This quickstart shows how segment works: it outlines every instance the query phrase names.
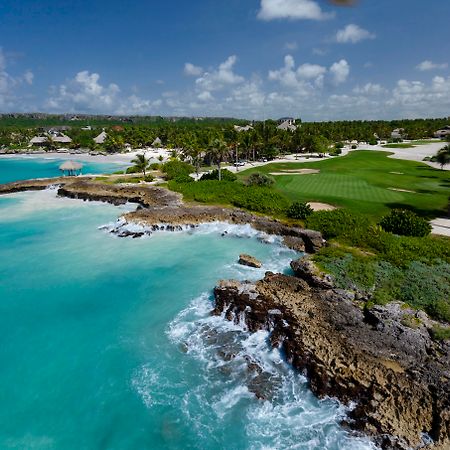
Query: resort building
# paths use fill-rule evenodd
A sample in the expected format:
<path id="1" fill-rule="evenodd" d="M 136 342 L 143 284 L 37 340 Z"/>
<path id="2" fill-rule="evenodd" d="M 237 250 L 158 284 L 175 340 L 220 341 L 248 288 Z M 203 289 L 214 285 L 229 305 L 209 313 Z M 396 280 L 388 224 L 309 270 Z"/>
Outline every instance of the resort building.
<path id="1" fill-rule="evenodd" d="M 434 137 L 436 138 L 445 139 L 449 137 L 450 137 L 450 125 L 448 125 L 443 128 L 439 130 L 438 130 L 434 133 Z"/>
<path id="2" fill-rule="evenodd" d="M 405 130 L 402 128 L 396 128 L 398 129 L 394 129 L 391 133 L 391 138 L 394 139 L 403 139 L 405 135 Z"/>
<path id="3" fill-rule="evenodd" d="M 35 145 L 40 146 L 47 144 L 46 143 L 69 144 L 73 141 L 71 138 L 63 133 L 56 131 L 52 130 L 45 134 L 40 136 L 36 136 L 31 139 L 29 143 L 30 147 Z"/>
<path id="4" fill-rule="evenodd" d="M 235 125 L 234 124 L 234 129 L 238 132 L 245 132 L 253 129 L 254 128 L 250 125 L 243 126 Z"/>
<path id="5" fill-rule="evenodd" d="M 294 118 L 286 117 L 284 118 L 279 119 L 277 129 L 281 130 L 295 132 L 298 127 L 295 125 L 296 121 Z"/>
<path id="6" fill-rule="evenodd" d="M 103 144 L 107 138 L 108 136 L 106 132 L 104 131 L 103 130 L 100 134 L 93 139 L 96 144 Z"/>

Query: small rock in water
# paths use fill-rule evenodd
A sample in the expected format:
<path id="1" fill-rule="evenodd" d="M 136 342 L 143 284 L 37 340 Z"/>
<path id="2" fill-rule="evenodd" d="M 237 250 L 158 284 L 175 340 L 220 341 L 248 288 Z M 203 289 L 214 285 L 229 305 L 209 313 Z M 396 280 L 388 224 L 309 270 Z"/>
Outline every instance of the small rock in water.
<path id="1" fill-rule="evenodd" d="M 239 264 L 255 268 L 260 268 L 262 267 L 262 263 L 260 261 L 253 257 L 249 255 L 245 254 L 241 254 L 239 258 Z"/>

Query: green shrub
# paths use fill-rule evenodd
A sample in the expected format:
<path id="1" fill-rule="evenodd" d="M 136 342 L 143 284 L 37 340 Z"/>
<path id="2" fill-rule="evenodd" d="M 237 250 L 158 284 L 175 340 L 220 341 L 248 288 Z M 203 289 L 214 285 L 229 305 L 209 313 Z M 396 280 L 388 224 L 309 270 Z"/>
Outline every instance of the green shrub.
<path id="1" fill-rule="evenodd" d="M 144 177 L 144 181 L 149 182 L 155 181 L 154 180 L 154 176 L 150 175 L 152 174 L 148 174 Z"/>
<path id="2" fill-rule="evenodd" d="M 193 166 L 187 163 L 177 160 L 172 160 L 165 163 L 161 166 L 161 169 L 166 175 L 167 180 L 172 180 L 180 176 L 186 175 L 187 176 L 195 170 Z"/>
<path id="3" fill-rule="evenodd" d="M 335 149 L 340 149 L 344 148 L 344 143 L 342 142 L 337 142 L 335 145 Z"/>
<path id="4" fill-rule="evenodd" d="M 304 220 L 308 217 L 313 213 L 313 209 L 307 203 L 303 202 L 295 202 L 288 208 L 287 212 L 287 216 L 290 218 L 300 220 Z"/>
<path id="5" fill-rule="evenodd" d="M 218 180 L 219 180 L 219 173 L 218 169 L 215 169 L 211 171 L 211 172 L 203 174 L 199 181 Z M 237 180 L 237 176 L 233 173 L 230 171 L 226 169 L 221 169 L 221 181 L 235 181 Z"/>
<path id="6" fill-rule="evenodd" d="M 342 153 L 342 148 L 336 147 L 329 153 L 332 157 L 333 156 L 341 155 Z"/>
<path id="7" fill-rule="evenodd" d="M 286 210 L 289 205 L 288 199 L 280 193 L 270 188 L 251 186 L 246 186 L 240 183 L 225 181 L 210 180 L 192 183 L 178 183 L 174 180 L 171 180 L 168 185 L 169 189 L 182 193 L 185 200 L 189 200 L 204 203 L 231 205 L 247 209 L 252 211 L 270 214 L 281 214 Z"/>
<path id="8" fill-rule="evenodd" d="M 306 223 L 307 227 L 321 232 L 326 240 L 340 236 L 338 237 L 348 238 L 349 243 L 356 245 L 360 242 L 361 236 L 366 234 L 369 225 L 369 221 L 366 217 L 352 213 L 344 209 L 337 209 L 330 211 L 321 211 L 315 212 L 306 219 Z"/>
<path id="9" fill-rule="evenodd" d="M 153 164 L 149 164 L 151 165 L 149 166 L 151 170 L 159 170 L 161 165 L 158 163 L 151 163 Z"/>
<path id="10" fill-rule="evenodd" d="M 356 149 L 359 147 L 355 144 L 354 143 L 351 147 L 351 149 Z"/>
<path id="11" fill-rule="evenodd" d="M 450 340 L 450 327 L 444 327 L 437 325 L 432 328 L 432 335 L 433 339 L 440 341 L 446 340 Z"/>
<path id="12" fill-rule="evenodd" d="M 263 173 L 257 172 L 255 172 L 250 175 L 246 181 L 247 186 L 263 186 L 268 187 L 272 186 L 275 182 L 275 180 L 271 177 Z"/>
<path id="13" fill-rule="evenodd" d="M 425 219 L 418 216 L 413 212 L 406 210 L 393 210 L 388 215 L 384 216 L 380 222 L 380 226 L 386 231 L 391 232 L 395 234 L 407 236 L 416 236 L 420 237 L 427 236 L 431 231 L 431 225 Z"/>
<path id="14" fill-rule="evenodd" d="M 189 183 L 194 182 L 194 179 L 190 176 L 185 174 L 181 174 L 174 178 L 174 181 L 177 183 Z"/>
<path id="15" fill-rule="evenodd" d="M 126 174 L 130 174 L 139 173 L 141 172 L 141 170 L 135 166 L 133 166 L 126 169 Z"/>
<path id="16" fill-rule="evenodd" d="M 377 145 L 378 143 L 378 142 L 375 138 L 371 138 L 373 139 L 370 139 L 368 143 L 373 146 L 373 145 Z"/>

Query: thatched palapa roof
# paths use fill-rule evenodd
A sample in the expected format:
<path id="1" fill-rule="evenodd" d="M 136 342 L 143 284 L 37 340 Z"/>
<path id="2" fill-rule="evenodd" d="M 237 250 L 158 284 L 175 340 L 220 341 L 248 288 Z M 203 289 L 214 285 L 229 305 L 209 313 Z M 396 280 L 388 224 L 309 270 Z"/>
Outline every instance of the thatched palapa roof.
<path id="1" fill-rule="evenodd" d="M 83 166 L 82 164 L 74 161 L 66 161 L 59 166 L 59 169 L 62 171 L 74 171 L 81 170 Z"/>

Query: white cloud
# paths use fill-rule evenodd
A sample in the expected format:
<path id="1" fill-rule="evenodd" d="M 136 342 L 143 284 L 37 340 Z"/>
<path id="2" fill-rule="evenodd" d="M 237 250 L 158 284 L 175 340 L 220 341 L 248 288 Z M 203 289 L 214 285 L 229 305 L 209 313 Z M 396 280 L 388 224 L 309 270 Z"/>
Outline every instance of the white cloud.
<path id="1" fill-rule="evenodd" d="M 8 68 L 8 60 L 1 46 L 0 48 L 0 107 L 6 110 L 11 110 L 20 111 L 25 109 L 25 105 L 23 103 L 19 93 L 20 88 L 25 84 L 30 85 L 33 81 L 33 74 L 30 70 L 21 75 L 10 75 Z"/>
<path id="2" fill-rule="evenodd" d="M 292 42 L 286 42 L 284 46 L 285 49 L 288 50 L 293 51 L 298 49 L 298 43 L 294 41 L 290 41 Z"/>
<path id="3" fill-rule="evenodd" d="M 233 68 L 237 61 L 237 57 L 233 54 L 224 62 L 220 64 L 218 68 L 210 72 L 206 72 L 200 77 L 196 79 L 196 85 L 203 91 L 213 91 L 223 89 L 225 86 L 238 84 L 244 81 L 244 78 L 234 73 Z"/>
<path id="4" fill-rule="evenodd" d="M 362 28 L 355 24 L 349 24 L 343 29 L 337 31 L 335 38 L 336 42 L 341 43 L 356 43 L 364 40 L 371 39 L 375 39 L 376 35 Z"/>
<path id="5" fill-rule="evenodd" d="M 333 81 L 335 85 L 343 83 L 347 80 L 350 72 L 350 67 L 347 61 L 343 59 L 339 60 L 341 61 L 335 63 L 330 67 L 330 71 L 333 77 Z"/>
<path id="6" fill-rule="evenodd" d="M 425 60 L 416 66 L 416 69 L 420 71 L 424 71 L 437 70 L 444 69 L 448 68 L 448 63 L 433 63 L 433 62 L 429 60 Z"/>
<path id="7" fill-rule="evenodd" d="M 362 87 L 358 86 L 353 89 L 353 93 L 357 94 L 370 95 L 377 95 L 388 92 L 387 91 L 387 90 L 379 84 L 368 83 L 363 86 Z"/>
<path id="8" fill-rule="evenodd" d="M 260 10 L 257 15 L 259 19 L 268 21 L 276 19 L 299 19 L 322 20 L 333 17 L 333 14 L 323 12 L 321 8 L 317 2 L 313 0 L 261 0 Z"/>
<path id="9" fill-rule="evenodd" d="M 34 73 L 29 70 L 25 72 L 23 76 L 24 81 L 29 85 L 32 85 L 34 80 Z"/>
<path id="10" fill-rule="evenodd" d="M 184 70 L 185 75 L 190 76 L 200 76 L 203 72 L 203 68 L 199 66 L 195 66 L 194 64 L 190 63 L 185 63 Z"/>
<path id="11" fill-rule="evenodd" d="M 271 81 L 277 81 L 283 86 L 292 90 L 295 90 L 297 95 L 307 96 L 316 93 L 317 89 L 322 88 L 327 76 L 330 82 L 336 85 L 345 82 L 350 72 L 350 67 L 345 59 L 335 63 L 328 69 L 323 66 L 315 64 L 305 63 L 296 68 L 295 60 L 291 55 L 287 55 L 284 59 L 284 66 L 277 70 L 270 70 L 267 78 Z"/>
<path id="12" fill-rule="evenodd" d="M 51 110 L 56 111 L 85 112 L 115 114 L 147 114 L 152 112 L 162 104 L 161 100 L 154 101 L 142 98 L 134 94 L 127 97 L 121 96 L 121 91 L 118 85 L 114 83 L 107 85 L 100 84 L 100 75 L 96 73 L 91 73 L 86 70 L 77 73 L 74 78 L 59 86 L 52 89 L 53 93 L 47 102 L 47 107 Z"/>
<path id="13" fill-rule="evenodd" d="M 326 72 L 327 71 L 326 67 L 314 64 L 305 63 L 297 68 L 297 74 L 301 77 L 307 79 L 315 79 L 318 77 L 323 76 Z"/>
<path id="14" fill-rule="evenodd" d="M 197 98 L 202 101 L 210 101 L 214 100 L 214 98 L 210 92 L 208 91 L 203 91 L 197 95 Z"/>

